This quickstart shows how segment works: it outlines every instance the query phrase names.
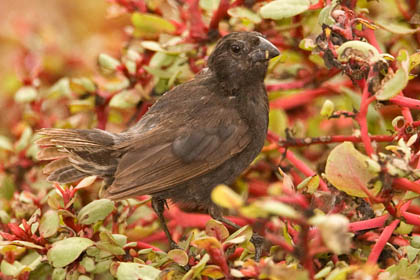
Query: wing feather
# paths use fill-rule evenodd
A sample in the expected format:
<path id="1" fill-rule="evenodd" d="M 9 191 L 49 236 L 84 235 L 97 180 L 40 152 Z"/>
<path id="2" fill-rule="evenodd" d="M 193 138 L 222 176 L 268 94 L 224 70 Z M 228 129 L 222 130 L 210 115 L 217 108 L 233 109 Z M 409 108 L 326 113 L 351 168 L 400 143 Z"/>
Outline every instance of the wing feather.
<path id="1" fill-rule="evenodd" d="M 168 129 L 168 126 L 156 127 L 141 137 L 136 138 L 135 143 L 129 143 L 136 148 L 128 151 L 121 159 L 115 174 L 113 183 L 106 191 L 105 196 L 114 199 L 121 199 L 136 195 L 154 194 L 179 185 L 189 180 L 209 172 L 219 166 L 244 149 L 251 140 L 247 133 L 248 127 L 235 110 L 226 108 L 229 112 L 219 113 L 220 116 L 229 116 L 228 119 L 214 117 L 205 123 L 199 115 L 196 119 L 200 120 L 193 129 Z"/>

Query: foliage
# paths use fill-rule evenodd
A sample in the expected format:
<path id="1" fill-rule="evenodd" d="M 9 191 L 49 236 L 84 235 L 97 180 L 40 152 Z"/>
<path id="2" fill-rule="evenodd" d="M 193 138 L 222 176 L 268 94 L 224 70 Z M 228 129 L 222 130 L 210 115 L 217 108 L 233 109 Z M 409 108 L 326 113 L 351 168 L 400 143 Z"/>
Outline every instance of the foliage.
<path id="1" fill-rule="evenodd" d="M 7 279 L 232 279 L 419 279 L 420 188 L 418 126 L 420 81 L 417 77 L 420 61 L 419 5 L 414 0 L 332 0 L 278 0 L 265 2 L 256 0 L 167 0 L 111 0 L 106 21 L 112 21 L 124 44 L 110 55 L 96 48 L 97 71 L 83 64 L 88 51 L 57 50 L 53 40 L 40 36 L 32 40 L 37 31 L 22 32 L 20 24 L 12 41 L 17 41 L 18 59 L 0 81 L 0 103 L 4 116 L 0 122 L 0 279 Z M 180 248 L 170 250 L 147 196 L 116 202 L 100 198 L 100 180 L 93 176 L 72 185 L 49 184 L 41 172 L 46 163 L 37 161 L 36 131 L 43 127 L 80 128 L 98 128 L 119 132 L 136 122 L 161 94 L 180 83 L 188 80 L 205 67 L 205 61 L 220 36 L 238 30 L 259 31 L 281 50 L 282 56 L 271 61 L 266 81 L 270 102 L 270 125 L 266 144 L 261 154 L 231 188 L 223 185 L 217 186 L 212 194 L 213 200 L 231 213 L 231 220 L 243 227 L 235 232 L 204 214 L 184 211 L 172 204 L 166 214 L 169 227 Z M 253 260 L 255 249 L 251 241 L 253 230 L 266 238 L 262 260 Z"/>

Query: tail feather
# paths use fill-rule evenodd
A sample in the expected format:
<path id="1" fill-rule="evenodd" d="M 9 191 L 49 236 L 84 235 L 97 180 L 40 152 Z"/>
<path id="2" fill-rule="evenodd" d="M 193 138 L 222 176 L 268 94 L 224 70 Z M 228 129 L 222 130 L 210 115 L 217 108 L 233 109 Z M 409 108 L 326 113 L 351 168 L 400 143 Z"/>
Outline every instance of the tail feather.
<path id="1" fill-rule="evenodd" d="M 55 170 L 55 171 L 48 176 L 47 180 L 52 182 L 69 183 L 74 182 L 87 176 L 89 175 L 85 173 L 78 170 L 71 166 L 68 166 L 63 168 Z"/>
<path id="2" fill-rule="evenodd" d="M 55 147 L 47 147 L 45 148 L 40 150 L 37 155 L 37 159 L 40 160 L 49 160 L 58 159 L 66 156 L 68 154 L 64 151 L 60 150 Z"/>
<path id="3" fill-rule="evenodd" d="M 116 168 L 118 153 L 113 147 L 119 136 L 102 130 L 94 129 L 90 130 L 70 129 L 61 129 L 49 128 L 47 129 L 40 129 L 39 134 L 43 137 L 38 140 L 37 144 L 42 147 L 37 159 L 44 160 L 55 160 L 44 166 L 44 173 L 50 175 L 46 180 L 67 183 L 75 181 L 87 176 L 96 175 L 105 178 L 112 176 Z"/>

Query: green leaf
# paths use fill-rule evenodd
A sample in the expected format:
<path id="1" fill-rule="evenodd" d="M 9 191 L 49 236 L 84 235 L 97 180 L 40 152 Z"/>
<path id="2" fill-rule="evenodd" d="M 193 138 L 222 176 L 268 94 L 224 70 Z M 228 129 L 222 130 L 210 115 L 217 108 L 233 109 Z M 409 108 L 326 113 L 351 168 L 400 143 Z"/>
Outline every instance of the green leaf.
<path id="1" fill-rule="evenodd" d="M 297 218 L 300 216 L 298 212 L 292 207 L 284 203 L 277 201 L 273 200 L 270 200 L 266 201 L 260 201 L 262 202 L 258 205 L 265 211 L 269 213 L 283 217 L 290 218 Z"/>
<path id="2" fill-rule="evenodd" d="M 318 24 L 321 26 L 325 24 L 325 25 L 330 26 L 334 24 L 335 24 L 335 20 L 332 18 L 331 13 L 333 9 L 337 5 L 330 5 L 332 4 L 325 6 L 320 12 L 319 16 L 318 17 Z"/>
<path id="3" fill-rule="evenodd" d="M 19 103 L 27 103 L 31 102 L 35 100 L 37 96 L 37 91 L 34 87 L 28 86 L 24 86 L 17 91 L 15 95 L 15 101 Z"/>
<path id="4" fill-rule="evenodd" d="M 228 10 L 228 13 L 231 17 L 236 18 L 244 19 L 256 24 L 262 23 L 261 22 L 262 20 L 260 16 L 249 9 L 244 7 L 235 7 Z"/>
<path id="5" fill-rule="evenodd" d="M 399 68 L 394 74 L 390 73 L 386 76 L 382 82 L 381 88 L 377 92 L 375 95 L 377 100 L 388 100 L 397 95 L 405 88 L 408 83 L 409 79 L 409 70 L 410 60 L 407 51 L 401 50 L 399 54 L 399 58 L 398 62 Z"/>
<path id="6" fill-rule="evenodd" d="M 227 238 L 223 244 L 241 244 L 247 241 L 250 241 L 251 237 L 252 239 L 253 232 L 252 227 L 248 225 L 245 225 L 236 231 Z"/>
<path id="7" fill-rule="evenodd" d="M 20 138 L 16 144 L 15 143 L 15 148 L 17 152 L 19 152 L 26 148 L 30 143 L 30 142 L 33 132 L 32 128 L 30 126 L 26 126 L 22 133 Z"/>
<path id="8" fill-rule="evenodd" d="M 350 273 L 355 269 L 354 267 L 346 266 L 344 267 L 339 267 L 334 269 L 325 279 L 326 280 L 346 280 L 349 273 Z"/>
<path id="9" fill-rule="evenodd" d="M 314 275 L 314 279 L 320 279 L 324 278 L 330 273 L 332 269 L 331 266 L 325 266 L 324 268 L 319 271 Z"/>
<path id="10" fill-rule="evenodd" d="M 139 101 L 140 101 L 141 97 L 131 90 L 124 90 L 119 93 L 113 96 L 109 104 L 110 108 L 111 107 L 122 109 L 126 109 L 135 107 Z"/>
<path id="11" fill-rule="evenodd" d="M 317 47 L 317 46 L 313 40 L 308 38 L 303 38 L 299 43 L 299 48 L 307 51 L 311 51 Z"/>
<path id="12" fill-rule="evenodd" d="M 238 208 L 243 205 L 244 202 L 242 198 L 230 188 L 228 186 L 224 185 L 217 185 L 213 190 L 211 194 L 212 201 L 218 205 L 222 207 L 230 209 L 234 209 Z"/>
<path id="13" fill-rule="evenodd" d="M 73 78 L 71 81 L 73 87 L 76 86 L 81 87 L 83 91 L 83 92 L 87 92 L 92 93 L 96 91 L 96 84 L 89 78 L 85 77 L 82 77 L 78 78 Z"/>
<path id="14" fill-rule="evenodd" d="M 410 57 L 410 64 L 409 71 L 413 70 L 412 69 L 420 64 L 420 52 L 417 52 L 413 54 Z"/>
<path id="15" fill-rule="evenodd" d="M 370 44 L 362 41 L 354 40 L 352 41 L 348 41 L 342 44 L 337 50 L 337 54 L 339 62 L 347 62 L 353 57 L 357 57 L 364 60 L 371 61 L 375 61 L 381 58 L 380 54 L 376 48 Z"/>
<path id="16" fill-rule="evenodd" d="M 327 99 L 323 104 L 322 108 L 321 109 L 320 114 L 322 117 L 326 117 L 326 118 L 330 117 L 333 113 L 335 108 L 334 104 L 331 100 Z"/>
<path id="17" fill-rule="evenodd" d="M 413 34 L 419 31 L 420 31 L 420 28 L 414 28 L 416 29 L 410 28 L 409 24 L 404 25 L 396 22 L 396 20 L 392 21 L 388 21 L 381 19 L 379 19 L 379 20 L 375 22 L 375 24 L 388 31 L 395 34 L 402 35 L 408 35 Z"/>
<path id="18" fill-rule="evenodd" d="M 306 178 L 296 187 L 298 190 L 303 188 L 306 187 L 307 187 L 307 191 L 312 194 L 316 191 L 319 186 L 320 180 L 319 175 L 314 175 Z"/>
<path id="19" fill-rule="evenodd" d="M 187 254 L 184 250 L 178 249 L 173 249 L 168 252 L 168 257 L 174 261 L 178 264 L 182 266 L 184 266 L 188 264 L 189 258 Z"/>
<path id="20" fill-rule="evenodd" d="M 379 175 L 378 173 L 370 171 L 367 167 L 367 162 L 370 158 L 356 150 L 351 142 L 344 142 L 333 149 L 330 153 L 327 160 L 325 171 L 327 180 L 338 189 L 352 196 L 363 197 L 367 197 L 366 193 L 363 190 L 363 188 L 368 188 L 369 181 Z M 374 189 L 370 190 L 373 195 L 377 195 L 381 187 L 376 185 Z"/>
<path id="21" fill-rule="evenodd" d="M 310 4 L 309 0 L 279 0 L 275 1 L 272 1 L 260 8 L 260 14 L 263 18 L 270 19 L 278 20 L 280 19 L 292 17 L 301 13 L 302 13 L 308 9 Z"/>
<path id="22" fill-rule="evenodd" d="M 108 231 L 104 231 L 100 233 L 100 239 L 101 240 L 96 243 L 96 247 L 101 250 L 104 251 L 108 252 L 114 255 L 124 255 L 125 253 L 124 249 L 122 247 L 126 244 L 127 238 L 126 236 L 118 234 L 112 234 Z"/>
<path id="23" fill-rule="evenodd" d="M 145 49 L 157 52 L 161 52 L 165 53 L 166 51 L 158 42 L 154 41 L 143 41 L 139 44 Z"/>
<path id="24" fill-rule="evenodd" d="M 13 147 L 11 140 L 5 136 L 1 135 L 0 136 L 0 149 L 11 151 L 12 151 Z"/>
<path id="25" fill-rule="evenodd" d="M 136 12 L 132 14 L 131 20 L 133 25 L 134 25 L 135 29 L 134 35 L 137 37 L 153 38 L 157 37 L 161 33 L 173 33 L 176 29 L 174 25 L 169 21 L 163 18 L 153 14 L 143 13 L 138 13 Z"/>
<path id="26" fill-rule="evenodd" d="M 322 238 L 326 246 L 334 253 L 338 255 L 343 254 L 349 252 L 351 244 L 351 236 L 348 231 L 349 220 L 344 216 L 340 214 L 334 214 L 330 215 L 318 215 L 311 218 L 310 222 L 318 227 L 321 233 Z"/>
<path id="27" fill-rule="evenodd" d="M 47 238 L 52 236 L 55 235 L 58 230 L 59 226 L 60 219 L 58 214 L 56 211 L 52 210 L 48 210 L 42 217 L 40 221 L 40 224 L 39 231 L 42 237 Z"/>
<path id="28" fill-rule="evenodd" d="M 80 266 L 81 264 L 85 269 L 87 272 L 91 272 L 95 270 L 96 267 L 95 264 L 94 260 L 90 257 L 85 256 L 80 262 Z"/>
<path id="29" fill-rule="evenodd" d="M 415 258 L 416 258 L 420 251 L 420 249 L 415 248 L 410 246 L 404 246 L 406 247 L 402 247 L 405 249 L 409 262 L 413 262 Z"/>
<path id="30" fill-rule="evenodd" d="M 399 225 L 394 231 L 395 234 L 403 235 L 410 234 L 412 231 L 414 227 L 415 226 L 406 223 L 402 221 L 399 224 Z"/>
<path id="31" fill-rule="evenodd" d="M 52 274 L 52 280 L 65 280 L 66 278 L 66 270 L 63 268 L 55 268 Z"/>
<path id="32" fill-rule="evenodd" d="M 64 239 L 53 243 L 52 248 L 48 250 L 47 257 L 49 262 L 55 267 L 63 267 L 71 263 L 77 259 L 83 251 L 84 251 L 95 243 L 91 240 L 86 238 L 78 237 L 69 237 L 71 238 Z"/>
<path id="33" fill-rule="evenodd" d="M 195 279 L 199 276 L 209 260 L 210 260 L 210 256 L 207 254 L 205 254 L 196 265 L 195 265 L 183 276 L 181 280 L 190 280 Z"/>
<path id="34" fill-rule="evenodd" d="M 387 271 L 391 273 L 391 275 L 393 275 L 397 277 L 397 279 L 418 279 L 418 272 L 420 269 L 420 264 L 416 263 L 414 264 L 410 264 L 406 258 L 401 258 L 398 263 L 388 267 L 386 270 Z"/>
<path id="35" fill-rule="evenodd" d="M 145 280 L 153 280 L 158 279 L 158 277 L 161 271 L 153 267 L 148 265 L 144 265 L 136 263 L 124 262 L 119 262 L 118 265 L 116 276 L 118 280 L 136 280 L 140 279 Z"/>
<path id="36" fill-rule="evenodd" d="M 210 13 L 214 12 L 218 7 L 220 2 L 220 0 L 199 0 L 200 9 L 201 8 L 205 10 Z"/>
<path id="37" fill-rule="evenodd" d="M 7 200 L 11 200 L 14 194 L 15 188 L 15 183 L 13 178 L 4 174 L 0 174 L 0 198 L 3 198 Z"/>
<path id="38" fill-rule="evenodd" d="M 225 276 L 223 272 L 219 266 L 215 265 L 208 265 L 202 270 L 201 275 L 206 276 L 211 279 L 220 279 L 225 278 Z"/>
<path id="39" fill-rule="evenodd" d="M 212 237 L 206 236 L 194 240 L 190 243 L 193 245 L 197 247 L 197 248 L 204 249 L 208 251 L 212 248 L 216 248 L 218 249 L 222 248 L 222 245 L 216 238 Z"/>
<path id="40" fill-rule="evenodd" d="M 98 64 L 101 71 L 105 74 L 111 74 L 115 72 L 116 70 L 120 65 L 121 64 L 120 61 L 106 54 L 102 53 L 98 55 Z"/>
<path id="41" fill-rule="evenodd" d="M 70 97 L 71 95 L 70 82 L 68 78 L 62 78 L 59 80 L 53 85 L 49 88 L 48 93 L 48 97 L 51 98 L 55 98 L 59 97 L 64 96 Z"/>
<path id="42" fill-rule="evenodd" d="M 212 219 L 207 222 L 205 229 L 206 234 L 209 236 L 215 237 L 216 239 L 220 241 L 224 241 L 229 235 L 229 232 L 225 226 L 220 222 Z"/>
<path id="43" fill-rule="evenodd" d="M 0 270 L 4 275 L 9 276 L 17 277 L 25 267 L 20 262 L 16 261 L 13 262 L 13 264 L 11 264 L 5 260 L 3 259 L 0 266 Z"/>
<path id="44" fill-rule="evenodd" d="M 82 208 L 79 213 L 77 217 L 79 221 L 79 223 L 87 225 L 92 224 L 104 219 L 113 211 L 114 207 L 114 202 L 108 199 L 98 199 L 100 200 L 95 200 L 90 203 Z"/>
<path id="45" fill-rule="evenodd" d="M 268 128 L 271 132 L 272 131 L 281 136 L 285 136 L 285 130 L 288 126 L 288 119 L 286 113 L 281 109 L 271 109 L 269 112 L 269 123 Z"/>
<path id="46" fill-rule="evenodd" d="M 88 187 L 94 183 L 97 177 L 98 176 L 88 176 L 90 177 L 86 177 L 79 182 L 75 188 L 76 189 L 78 190 L 84 188 Z"/>
<path id="47" fill-rule="evenodd" d="M 415 235 L 411 237 L 410 245 L 415 248 L 420 249 L 420 237 L 419 235 Z"/>
<path id="48" fill-rule="evenodd" d="M 90 97 L 80 100 L 73 100 L 69 103 L 70 111 L 73 114 L 81 112 L 87 112 L 92 111 L 95 107 L 95 98 L 94 96 L 90 96 Z"/>

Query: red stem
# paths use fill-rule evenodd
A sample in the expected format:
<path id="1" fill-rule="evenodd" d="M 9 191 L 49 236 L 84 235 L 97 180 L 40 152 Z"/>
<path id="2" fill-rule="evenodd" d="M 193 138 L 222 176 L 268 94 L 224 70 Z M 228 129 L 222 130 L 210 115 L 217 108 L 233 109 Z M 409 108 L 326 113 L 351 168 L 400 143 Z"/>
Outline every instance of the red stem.
<path id="1" fill-rule="evenodd" d="M 283 250 L 287 252 L 292 253 L 294 252 L 294 247 L 285 241 L 285 240 L 274 234 L 267 232 L 265 235 L 265 237 L 275 245 L 280 246 Z"/>
<path id="2" fill-rule="evenodd" d="M 417 226 L 420 226 L 420 215 L 412 214 L 414 213 L 404 212 L 403 210 L 402 215 L 403 218 L 404 216 L 405 221 L 409 224 Z"/>
<path id="3" fill-rule="evenodd" d="M 340 143 L 347 141 L 351 142 L 356 143 L 362 142 L 362 138 L 359 136 L 343 135 L 337 135 L 335 136 L 324 136 L 312 138 L 306 137 L 308 138 L 302 138 L 282 139 L 279 140 L 279 144 L 283 147 L 299 147 L 317 144 L 321 144 Z M 390 135 L 373 135 L 369 136 L 371 141 L 382 142 L 391 142 L 394 140 L 394 136 Z"/>
<path id="4" fill-rule="evenodd" d="M 360 128 L 362 141 L 365 147 L 366 152 L 368 156 L 371 156 L 374 152 L 368 132 L 367 118 L 367 115 L 369 104 L 375 100 L 374 96 L 369 97 L 368 83 L 365 82 L 364 84 L 361 103 L 360 105 L 360 109 L 357 115 L 356 116 L 356 120 L 358 121 Z"/>
<path id="5" fill-rule="evenodd" d="M 221 0 L 219 4 L 218 8 L 214 13 L 211 20 L 209 27 L 209 28 L 210 31 L 214 30 L 218 30 L 219 24 L 220 21 L 225 17 L 226 17 L 229 6 L 230 1 L 228 0 Z"/>
<path id="6" fill-rule="evenodd" d="M 373 29 L 367 28 L 364 30 L 363 31 L 363 35 L 371 45 L 375 47 L 378 51 L 380 53 L 382 53 L 382 51 L 378 43 Z"/>
<path id="7" fill-rule="evenodd" d="M 137 248 L 142 249 L 146 249 L 150 248 L 154 251 L 162 252 L 162 250 L 154 246 L 144 242 L 138 241 L 137 242 Z"/>
<path id="8" fill-rule="evenodd" d="M 190 25 L 189 36 L 192 40 L 197 41 L 202 41 L 207 39 L 207 28 L 204 23 L 202 19 L 202 14 L 199 5 L 199 0 L 194 0 L 190 1 L 188 10 L 190 15 Z"/>
<path id="9" fill-rule="evenodd" d="M 411 109 L 420 110 L 420 100 L 407 97 L 399 95 L 398 95 L 388 100 L 391 102 L 400 106 L 407 107 Z"/>
<path id="10" fill-rule="evenodd" d="M 409 21 L 411 19 L 411 15 L 403 8 L 400 2 L 400 0 L 396 0 L 395 2 L 396 2 L 397 7 L 401 14 L 405 19 L 407 21 Z"/>
<path id="11" fill-rule="evenodd" d="M 97 117 L 97 128 L 100 129 L 105 130 L 108 119 L 108 110 L 106 104 L 102 105 L 100 105 L 95 108 Z"/>
<path id="12" fill-rule="evenodd" d="M 312 176 L 316 174 L 316 172 L 315 172 L 302 161 L 297 158 L 296 157 L 292 152 L 282 147 L 278 147 L 278 151 L 283 154 L 286 150 L 286 158 L 299 170 L 306 176 Z M 279 140 L 279 136 L 274 133 L 268 130 L 267 139 L 269 142 L 277 144 Z M 328 191 L 328 188 L 326 183 L 321 179 L 320 180 L 320 190 L 327 191 Z"/>
<path id="13" fill-rule="evenodd" d="M 393 180 L 393 187 L 395 188 L 402 189 L 408 191 L 412 191 L 420 194 L 420 184 L 416 183 L 404 178 L 397 178 Z"/>
<path id="14" fill-rule="evenodd" d="M 309 230 L 309 226 L 307 225 L 302 225 L 301 237 L 302 243 L 302 248 L 304 253 L 301 259 L 301 262 L 304 267 L 308 272 L 310 277 L 310 279 L 314 279 L 314 270 L 313 263 L 312 254 L 309 254 L 309 253 L 311 249 L 310 245 Z"/>
<path id="15" fill-rule="evenodd" d="M 399 224 L 400 220 L 394 220 L 391 224 L 384 228 L 383 232 L 382 232 L 377 241 L 374 245 L 368 258 L 367 263 L 374 264 L 376 264 L 379 257 L 384 247 L 390 238 L 393 232 L 397 226 Z"/>
<path id="16" fill-rule="evenodd" d="M 332 91 L 326 88 L 320 88 L 316 89 L 313 89 L 305 90 L 297 94 L 295 94 L 288 96 L 276 99 L 270 102 L 270 109 L 282 109 L 286 110 L 305 105 L 310 103 L 313 102 L 313 99 L 319 96 L 327 95 L 332 93 Z"/>
<path id="17" fill-rule="evenodd" d="M 270 84 L 266 86 L 267 91 L 271 91 L 284 90 L 301 88 L 303 87 L 313 79 L 314 78 L 310 75 L 307 76 L 307 77 L 297 80 L 289 82 L 274 84 Z"/>
<path id="18" fill-rule="evenodd" d="M 385 223 L 389 216 L 390 215 L 386 214 L 385 215 L 378 217 L 366 220 L 361 221 L 353 222 L 349 224 L 349 231 L 350 231 L 354 232 L 363 230 L 376 228 L 384 226 Z"/>

